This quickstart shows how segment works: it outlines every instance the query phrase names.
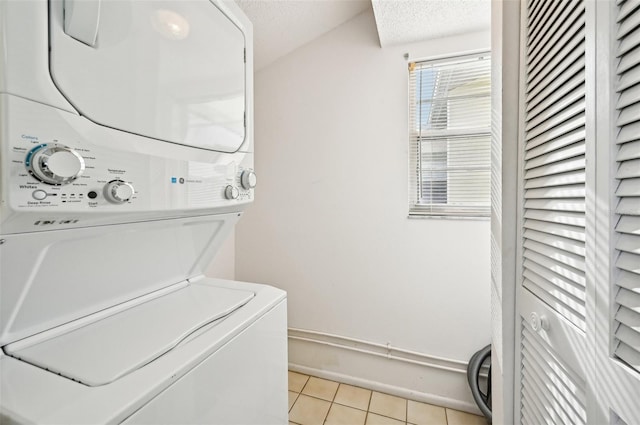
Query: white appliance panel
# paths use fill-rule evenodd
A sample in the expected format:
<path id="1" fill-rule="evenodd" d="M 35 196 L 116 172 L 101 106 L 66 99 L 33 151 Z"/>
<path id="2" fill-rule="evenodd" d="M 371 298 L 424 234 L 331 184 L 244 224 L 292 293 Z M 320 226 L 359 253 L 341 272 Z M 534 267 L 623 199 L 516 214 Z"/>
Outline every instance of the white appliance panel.
<path id="1" fill-rule="evenodd" d="M 156 401 L 159 394 L 191 375 L 167 401 L 173 403 L 181 395 L 184 402 L 171 405 L 176 411 L 160 420 L 146 423 L 212 423 L 212 421 L 197 419 L 216 403 L 208 418 L 217 412 L 220 416 L 228 418 L 232 410 L 242 403 L 242 410 L 234 412 L 246 423 L 264 424 L 266 419 L 271 423 L 287 424 L 287 374 L 286 295 L 283 291 L 263 285 L 204 278 L 196 283 L 223 288 L 246 290 L 256 294 L 252 301 L 215 326 L 200 333 L 149 364 L 107 385 L 90 387 L 0 353 L 0 368 L 2 375 L 0 382 L 0 412 L 3 422 L 54 424 L 120 423 L 126 419 L 131 423 L 142 423 L 163 408 Z M 131 415 L 138 411 L 142 415 L 140 420 Z M 262 411 L 265 419 L 257 419 Z M 149 403 L 151 407 L 147 410 L 143 407 Z"/>
<path id="2" fill-rule="evenodd" d="M 0 247 L 1 256 L 0 278 L 2 294 L 0 298 L 0 344 L 3 345 L 68 322 L 115 305 L 202 274 L 238 219 L 238 214 L 156 221 L 113 226 L 101 226 L 79 229 L 4 236 L 5 241 Z"/>
<path id="3" fill-rule="evenodd" d="M 50 26 L 51 55 L 50 68 L 54 83 L 80 114 L 101 125 L 164 141 L 225 152 L 237 152 L 245 140 L 245 113 L 247 105 L 245 99 L 245 37 L 239 25 L 230 19 L 219 6 L 207 0 L 171 1 L 103 1 L 89 0 L 74 2 L 51 1 Z M 78 8 L 78 4 L 93 13 L 72 13 Z M 91 46 L 93 37 L 86 37 L 87 28 L 98 35 Z"/>
<path id="4" fill-rule="evenodd" d="M 108 384 L 145 365 L 173 349 L 192 333 L 225 317 L 251 300 L 255 294 L 247 291 L 213 287 L 209 285 L 190 284 L 137 305 L 49 339 L 33 342 L 22 340 L 4 347 L 5 353 L 42 368 L 90 386 L 96 386 Z"/>
<path id="5" fill-rule="evenodd" d="M 5 159 L 1 171 L 3 204 L 2 225 L 4 234 L 69 228 L 100 224 L 128 222 L 142 219 L 165 218 L 195 214 L 216 213 L 241 210 L 253 200 L 254 188 L 243 188 L 241 179 L 242 173 L 252 171 L 253 153 L 241 151 L 231 154 L 195 149 L 162 142 L 95 125 L 83 117 L 13 96 L 0 95 L 1 117 L 2 155 Z M 41 182 L 30 170 L 29 163 L 43 146 L 66 146 L 83 158 L 84 170 L 80 176 L 68 183 L 58 185 Z M 113 180 L 129 184 L 133 189 L 133 197 L 121 203 L 115 203 L 107 197 L 106 188 Z M 228 199 L 224 193 L 227 186 L 237 187 L 238 195 L 237 199 Z"/>
<path id="6" fill-rule="evenodd" d="M 286 323 L 286 307 L 281 304 L 266 317 L 235 337 L 225 348 L 218 351 L 123 422 L 127 424 L 180 424 L 191 423 L 237 425 L 255 424 L 266 425 L 280 425 L 288 423 L 287 406 L 287 360 L 286 327 L 280 327 Z"/>
<path id="7" fill-rule="evenodd" d="M 10 94 L 41 103 L 70 112 L 75 113 L 74 109 L 67 101 L 55 86 L 48 71 L 49 53 L 48 3 L 44 1 L 1 1 L 0 6 L 0 37 L 3 41 L 0 45 L 0 57 L 3 61 L 0 74 L 0 93 Z"/>

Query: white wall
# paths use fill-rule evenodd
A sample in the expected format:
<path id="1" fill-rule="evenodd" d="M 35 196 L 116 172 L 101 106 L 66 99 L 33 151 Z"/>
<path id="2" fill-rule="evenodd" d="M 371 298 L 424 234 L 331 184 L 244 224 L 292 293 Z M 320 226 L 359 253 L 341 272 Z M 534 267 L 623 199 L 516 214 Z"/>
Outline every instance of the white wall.
<path id="1" fill-rule="evenodd" d="M 415 59 L 489 48 L 490 34 L 486 32 L 385 49 L 379 47 L 372 11 L 366 12 L 260 71 L 255 77 L 255 167 L 259 178 L 255 202 L 236 227 L 236 279 L 274 285 L 289 292 L 289 327 L 390 345 L 396 356 L 457 369 L 455 386 L 441 382 L 448 372 L 433 366 L 419 367 L 373 354 L 377 346 L 303 332 L 303 338 L 291 339 L 289 353 L 291 366 L 357 383 L 443 403 L 471 409 L 463 366 L 473 353 L 490 342 L 490 300 L 489 221 L 407 219 L 408 138 L 407 64 L 404 53 Z M 360 347 L 364 354 L 348 350 Z"/>
<path id="2" fill-rule="evenodd" d="M 235 231 L 233 229 L 222 244 L 212 261 L 205 272 L 206 276 L 223 279 L 235 280 Z"/>

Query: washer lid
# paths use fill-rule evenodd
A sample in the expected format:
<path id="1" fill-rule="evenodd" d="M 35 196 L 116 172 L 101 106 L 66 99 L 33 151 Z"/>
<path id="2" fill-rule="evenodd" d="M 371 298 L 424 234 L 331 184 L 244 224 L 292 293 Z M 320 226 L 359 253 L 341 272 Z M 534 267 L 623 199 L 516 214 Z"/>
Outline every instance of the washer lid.
<path id="1" fill-rule="evenodd" d="M 245 140 L 245 36 L 242 29 L 209 0 L 176 1 L 131 1 L 66 0 L 50 2 L 50 72 L 57 87 L 79 113 L 97 124 L 164 141 L 218 151 L 236 152 Z"/>
<path id="2" fill-rule="evenodd" d="M 110 383 L 129 373 L 146 365 L 169 351 L 195 331 L 217 320 L 221 320 L 255 296 L 254 292 L 195 284 L 191 284 L 180 289 L 53 338 L 28 346 L 19 341 L 5 346 L 5 353 L 19 359 L 90 386 L 98 386 Z"/>

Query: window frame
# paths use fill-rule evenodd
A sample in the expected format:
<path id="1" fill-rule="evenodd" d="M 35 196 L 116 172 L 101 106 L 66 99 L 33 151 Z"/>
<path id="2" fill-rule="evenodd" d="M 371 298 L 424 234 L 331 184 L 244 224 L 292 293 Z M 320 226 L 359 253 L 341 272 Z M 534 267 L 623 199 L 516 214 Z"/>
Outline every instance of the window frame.
<path id="1" fill-rule="evenodd" d="M 490 163 L 491 127 L 490 117 L 491 111 L 491 91 L 490 84 L 487 90 L 475 98 L 486 99 L 486 113 L 489 118 L 485 125 L 473 128 L 453 129 L 446 128 L 423 130 L 421 126 L 424 120 L 421 104 L 446 101 L 450 101 L 449 89 L 446 90 L 447 95 L 437 96 L 433 93 L 431 97 L 420 94 L 419 90 L 417 72 L 443 65 L 447 66 L 464 65 L 480 59 L 489 64 L 488 71 L 480 77 L 490 82 L 491 74 L 491 53 L 488 49 L 470 53 L 410 61 L 408 65 L 408 108 L 409 169 L 408 218 L 433 218 L 486 220 L 490 219 Z M 434 141 L 444 141 L 446 145 L 444 157 L 449 161 L 451 145 L 457 139 L 466 138 L 470 141 L 479 141 L 486 152 L 486 161 L 483 161 L 482 168 L 475 171 L 484 173 L 486 180 L 482 188 L 487 194 L 480 202 L 467 199 L 450 204 L 450 175 L 454 168 L 447 163 L 442 170 L 437 167 L 426 168 L 422 166 L 424 143 L 428 143 L 430 139 Z M 446 190 L 439 192 L 431 190 L 424 183 L 440 182 L 439 178 L 425 179 L 424 175 L 425 171 L 439 175 L 443 171 L 446 175 Z M 434 81 L 433 86 L 435 92 L 438 83 Z M 432 202 L 420 202 L 428 199 Z M 447 109 L 443 115 L 449 114 Z M 432 156 L 431 160 L 437 159 Z"/>

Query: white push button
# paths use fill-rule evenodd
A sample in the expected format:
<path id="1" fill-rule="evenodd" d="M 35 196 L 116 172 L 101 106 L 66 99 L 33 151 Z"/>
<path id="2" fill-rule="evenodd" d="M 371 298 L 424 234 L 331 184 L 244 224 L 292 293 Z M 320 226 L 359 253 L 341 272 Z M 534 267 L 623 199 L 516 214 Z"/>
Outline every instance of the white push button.
<path id="1" fill-rule="evenodd" d="M 32 194 L 33 198 L 37 200 L 43 200 L 47 197 L 47 193 L 43 190 L 35 190 Z"/>

